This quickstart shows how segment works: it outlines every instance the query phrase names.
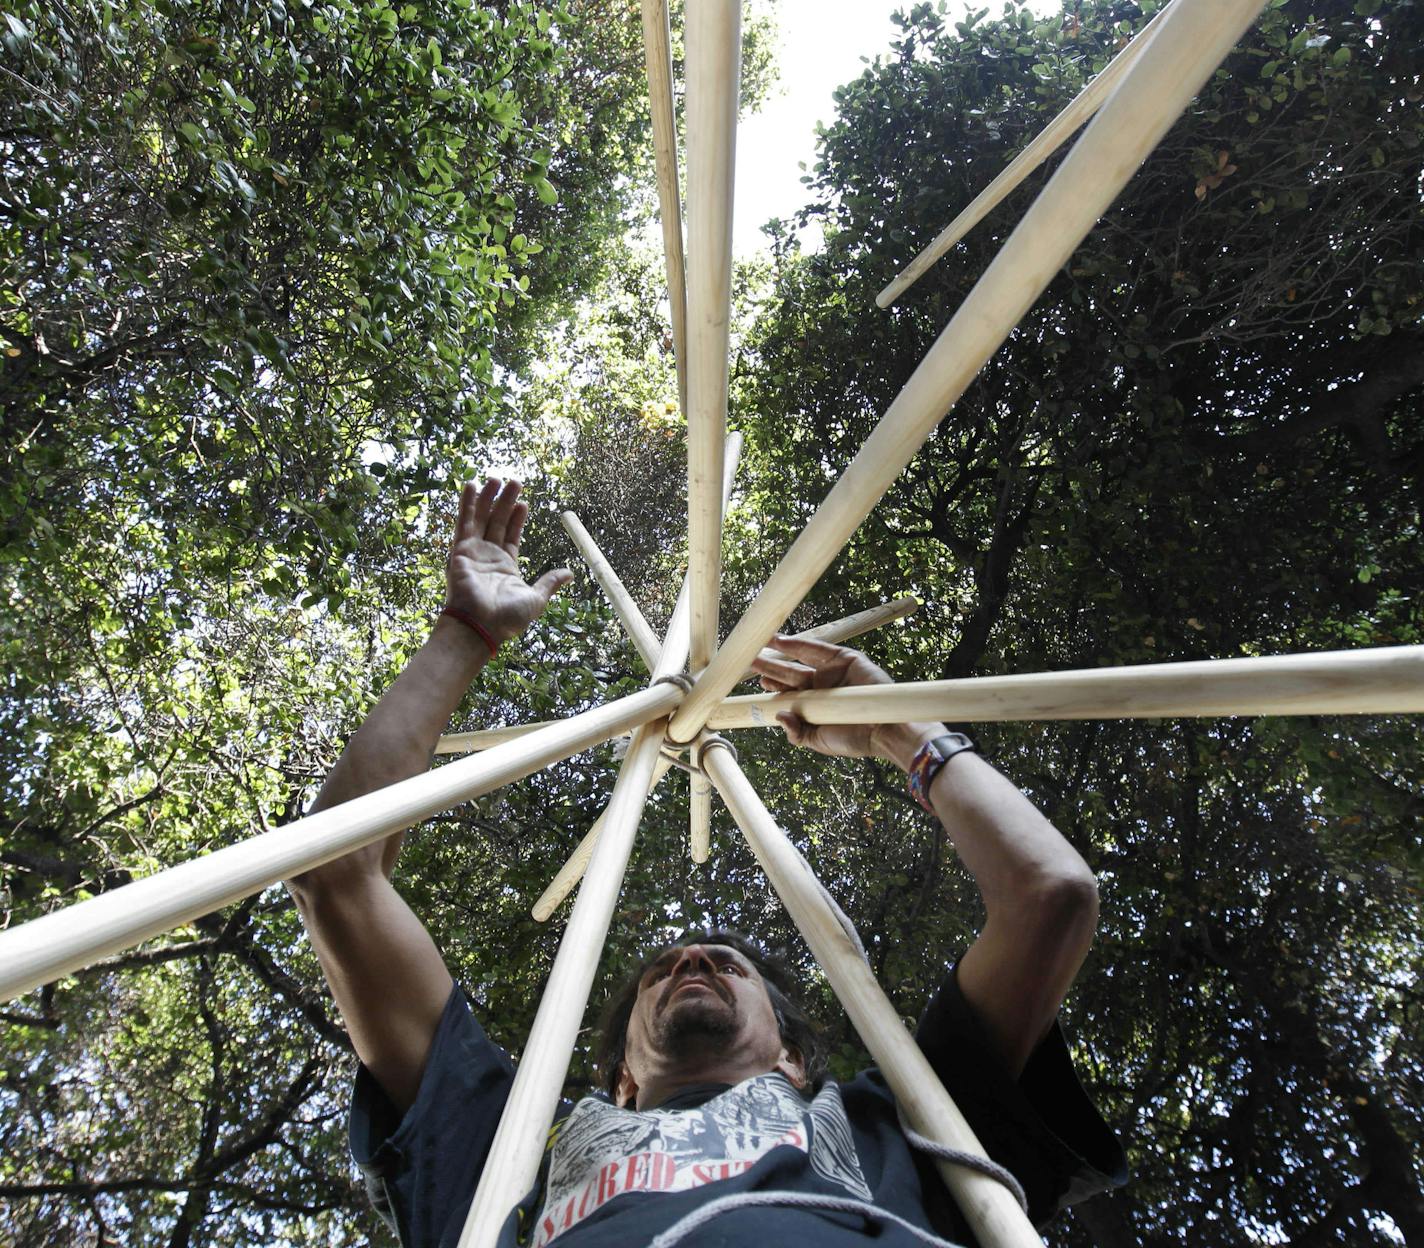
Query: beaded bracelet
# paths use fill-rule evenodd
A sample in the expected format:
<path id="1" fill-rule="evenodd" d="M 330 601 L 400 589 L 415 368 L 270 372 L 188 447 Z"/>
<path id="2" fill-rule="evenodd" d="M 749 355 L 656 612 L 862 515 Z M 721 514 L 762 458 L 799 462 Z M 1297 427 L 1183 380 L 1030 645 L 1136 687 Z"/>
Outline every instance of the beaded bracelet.
<path id="1" fill-rule="evenodd" d="M 924 743 L 917 752 L 908 770 L 908 788 L 912 797 L 933 817 L 936 813 L 930 799 L 930 788 L 935 778 L 946 762 L 956 754 L 968 751 L 978 752 L 979 747 L 972 737 L 958 732 L 951 732 L 932 739 Z"/>

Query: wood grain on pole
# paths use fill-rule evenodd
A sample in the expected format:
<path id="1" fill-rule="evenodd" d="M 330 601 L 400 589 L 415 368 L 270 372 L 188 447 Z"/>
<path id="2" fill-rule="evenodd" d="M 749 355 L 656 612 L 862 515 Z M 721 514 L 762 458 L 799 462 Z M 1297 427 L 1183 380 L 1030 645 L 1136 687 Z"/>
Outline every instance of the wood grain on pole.
<path id="1" fill-rule="evenodd" d="M 650 672 L 655 668 L 661 648 L 659 641 L 637 605 L 592 537 L 573 511 L 563 511 L 560 516 L 561 522 L 600 585 L 633 644 Z"/>
<path id="2" fill-rule="evenodd" d="M 921 604 L 915 596 L 903 596 L 881 606 L 872 608 L 789 636 L 799 640 L 820 640 L 832 643 L 839 643 L 861 635 L 914 613 Z M 785 660 L 787 656 L 773 649 L 767 648 L 761 651 L 758 657 Z"/>
<path id="3" fill-rule="evenodd" d="M 468 753 L 488 749 L 496 745 L 518 739 L 558 721 L 536 721 L 531 723 L 469 732 L 442 735 L 437 742 L 434 753 L 440 755 Z"/>
<path id="4" fill-rule="evenodd" d="M 1021 318 L 1260 9 L 1263 0 L 1177 0 L 1157 32 L 1058 169 L 743 616 L 671 720 L 669 736 L 679 744 L 691 740 L 773 634 L 796 607 L 972 379 Z"/>
<path id="5" fill-rule="evenodd" d="M 552 725 L 524 738 L 433 770 L 171 868 L 0 933 L 0 1002 L 11 998 L 405 828 L 459 803 L 514 781 L 671 711 L 684 692 L 670 684 L 661 684 Z"/>
<path id="6" fill-rule="evenodd" d="M 512 1210 L 534 1184 L 605 941 L 664 736 L 664 721 L 639 727 L 622 766 L 597 844 L 556 956 L 459 1241 L 459 1248 L 495 1248 L 502 1228 Z"/>
<path id="7" fill-rule="evenodd" d="M 1090 119 L 1120 82 L 1160 26 L 1169 6 L 1163 8 L 1113 59 L 918 256 L 876 296 L 876 305 L 881 308 L 888 307 L 1049 157 L 1083 124 Z"/>
<path id="8" fill-rule="evenodd" d="M 740 70 L 741 0 L 687 0 L 685 23 L 687 156 L 688 164 L 688 248 L 687 305 L 688 319 L 688 475 L 691 666 L 694 673 L 709 664 L 718 641 L 723 508 L 721 491 L 727 404 L 735 140 Z"/>
<path id="9" fill-rule="evenodd" d="M 776 725 L 776 713 L 792 710 L 812 724 L 929 721 L 989 721 L 1411 713 L 1424 712 L 1424 644 L 1297 655 L 1168 663 L 913 683 L 855 686 L 823 691 L 730 698 L 713 711 L 706 726 L 713 730 Z"/>
<path id="10" fill-rule="evenodd" d="M 693 772 L 689 777 L 689 855 L 695 864 L 705 863 L 710 855 L 712 811 L 712 787 L 704 777 Z"/>
<path id="11" fill-rule="evenodd" d="M 672 71 L 669 16 L 666 0 L 642 0 L 641 10 L 654 148 L 657 189 L 664 249 L 675 365 L 678 378 L 680 407 L 685 417 L 687 410 L 687 376 L 686 287 Z"/>
<path id="12" fill-rule="evenodd" d="M 813 874 L 760 799 L 728 749 L 714 742 L 701 751 L 700 759 L 786 909 L 798 927 L 910 1123 L 920 1133 L 944 1145 L 984 1156 L 983 1148 L 839 922 Z M 1041 1241 L 1009 1190 L 987 1175 L 939 1160 L 935 1163 L 979 1242 L 987 1248 L 1041 1248 Z"/>
<path id="13" fill-rule="evenodd" d="M 599 816 L 555 877 L 549 884 L 531 909 L 532 917 L 541 923 L 547 921 L 582 878 L 601 833 L 608 814 L 607 807 Z M 662 778 L 674 765 L 674 760 L 666 756 L 659 756 L 650 783 L 650 790 L 655 788 Z"/>

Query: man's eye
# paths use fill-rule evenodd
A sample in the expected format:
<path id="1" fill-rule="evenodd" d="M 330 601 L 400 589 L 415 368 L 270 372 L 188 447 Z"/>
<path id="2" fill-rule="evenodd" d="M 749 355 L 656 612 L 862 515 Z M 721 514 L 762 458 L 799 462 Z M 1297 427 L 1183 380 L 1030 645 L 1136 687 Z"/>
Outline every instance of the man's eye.
<path id="1" fill-rule="evenodd" d="M 724 974 L 728 973 L 740 976 L 745 976 L 745 971 L 738 964 L 732 963 L 725 963 L 721 969 Z"/>

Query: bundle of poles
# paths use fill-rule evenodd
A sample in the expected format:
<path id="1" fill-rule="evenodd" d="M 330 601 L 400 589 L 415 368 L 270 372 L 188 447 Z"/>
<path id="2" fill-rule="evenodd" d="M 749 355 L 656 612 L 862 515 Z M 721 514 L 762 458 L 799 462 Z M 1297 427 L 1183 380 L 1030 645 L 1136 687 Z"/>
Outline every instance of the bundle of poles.
<path id="1" fill-rule="evenodd" d="M 687 255 L 684 259 L 667 0 L 642 0 L 657 174 L 679 390 L 688 425 L 689 565 L 667 632 L 660 641 L 576 516 L 563 520 L 652 676 L 646 689 L 563 720 L 443 738 L 440 751 L 467 757 L 0 933 L 0 1000 L 7 1000 L 610 739 L 632 734 L 609 805 L 534 910 L 544 920 L 583 877 L 460 1242 L 461 1248 L 492 1248 L 510 1211 L 533 1185 L 648 793 L 676 762 L 693 770 L 690 840 L 694 860 L 707 857 L 712 788 L 720 794 L 916 1130 L 943 1145 L 984 1152 L 891 1006 L 808 867 L 764 805 L 718 731 L 774 725 L 777 712 L 792 708 L 810 724 L 1424 712 L 1424 645 L 728 697 L 758 655 L 1258 13 L 1262 0 L 1173 0 L 879 299 L 885 307 L 1080 125 L 1092 120 L 736 626 L 718 645 L 722 531 L 740 444 L 726 433 L 733 181 L 741 38 L 740 0 L 686 0 Z M 937 1163 L 979 1241 L 987 1246 L 1038 1245 L 1040 1239 L 1007 1189 L 974 1169 Z M 914 599 L 902 599 L 802 634 L 843 641 L 915 610 Z"/>

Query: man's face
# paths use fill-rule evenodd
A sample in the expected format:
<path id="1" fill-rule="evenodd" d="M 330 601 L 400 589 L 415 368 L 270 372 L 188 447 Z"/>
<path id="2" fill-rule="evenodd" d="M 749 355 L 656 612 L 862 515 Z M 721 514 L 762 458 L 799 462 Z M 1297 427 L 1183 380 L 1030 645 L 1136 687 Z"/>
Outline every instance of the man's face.
<path id="1" fill-rule="evenodd" d="M 736 949 L 722 945 L 689 945 L 666 950 L 644 972 L 627 1030 L 624 1062 L 625 1074 L 617 1090 L 620 1105 L 634 1099 L 637 1088 L 672 1081 L 684 1072 L 695 1082 L 698 1074 L 722 1072 L 727 1082 L 780 1068 L 799 1083 L 799 1057 L 786 1051 L 766 985 L 756 967 Z"/>

